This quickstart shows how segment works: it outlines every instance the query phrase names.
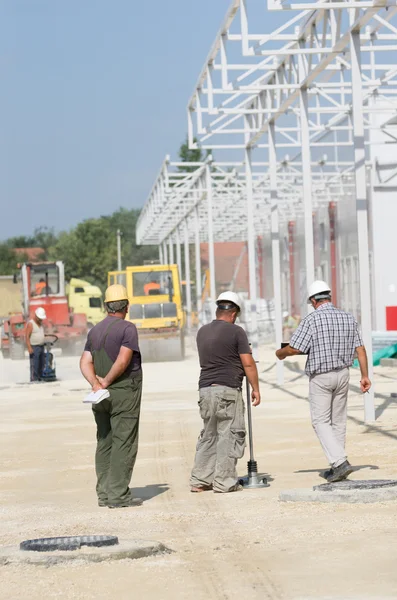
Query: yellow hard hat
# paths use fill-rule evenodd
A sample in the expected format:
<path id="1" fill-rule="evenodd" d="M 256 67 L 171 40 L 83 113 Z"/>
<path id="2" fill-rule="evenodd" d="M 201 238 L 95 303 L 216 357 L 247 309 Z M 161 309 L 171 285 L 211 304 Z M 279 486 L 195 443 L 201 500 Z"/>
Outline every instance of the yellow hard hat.
<path id="1" fill-rule="evenodd" d="M 126 288 L 120 284 L 114 284 L 109 286 L 106 290 L 105 295 L 105 303 L 119 301 L 124 300 L 128 300 L 128 296 Z"/>

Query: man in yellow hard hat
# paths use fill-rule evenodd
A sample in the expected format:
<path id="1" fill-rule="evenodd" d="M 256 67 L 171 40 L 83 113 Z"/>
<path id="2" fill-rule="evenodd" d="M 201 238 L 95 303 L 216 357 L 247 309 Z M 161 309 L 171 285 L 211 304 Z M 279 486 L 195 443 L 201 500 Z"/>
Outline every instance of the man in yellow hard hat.
<path id="1" fill-rule="evenodd" d="M 125 320 L 129 307 L 127 290 L 124 286 L 117 284 L 108 287 L 105 294 L 105 305 L 108 316 L 90 330 L 85 348 L 80 361 L 80 368 L 83 375 L 90 384 L 94 392 L 103 389 L 109 389 L 110 397 L 92 406 L 97 427 L 97 448 L 96 453 L 97 493 L 99 506 L 107 506 L 111 508 L 133 507 L 143 504 L 141 499 L 132 497 L 129 485 L 138 450 L 138 438 L 142 385 L 141 353 L 139 349 L 137 329 L 134 324 Z"/>

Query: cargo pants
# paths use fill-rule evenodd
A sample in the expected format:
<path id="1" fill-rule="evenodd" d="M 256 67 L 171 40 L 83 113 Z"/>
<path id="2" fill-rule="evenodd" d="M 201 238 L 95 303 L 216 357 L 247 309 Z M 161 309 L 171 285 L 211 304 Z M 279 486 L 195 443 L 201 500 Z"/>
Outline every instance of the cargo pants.
<path id="1" fill-rule="evenodd" d="M 136 459 L 138 448 L 140 411 L 142 390 L 142 372 L 132 378 L 122 376 L 109 387 L 110 397 L 93 406 L 93 411 L 97 427 L 97 444 L 95 460 L 97 480 L 96 492 L 100 502 L 115 504 L 121 504 L 130 498 L 129 485 Z M 101 349 L 93 353 L 95 373 L 102 377 L 106 376 L 113 363 L 103 348 L 107 334 L 105 334 Z"/>
<path id="2" fill-rule="evenodd" d="M 29 355 L 30 369 L 30 382 L 36 381 L 40 381 L 42 379 L 42 375 L 44 367 L 44 345 L 33 345 L 32 348 L 33 352 Z"/>
<path id="3" fill-rule="evenodd" d="M 238 484 L 238 477 L 236 469 L 237 460 L 243 456 L 246 443 L 246 435 L 244 413 L 244 403 L 241 390 L 217 385 L 200 389 L 199 396 L 199 408 L 204 427 L 200 434 L 197 444 L 195 459 L 190 481 L 191 487 L 200 487 L 212 485 L 215 492 L 226 492 L 233 491 Z"/>

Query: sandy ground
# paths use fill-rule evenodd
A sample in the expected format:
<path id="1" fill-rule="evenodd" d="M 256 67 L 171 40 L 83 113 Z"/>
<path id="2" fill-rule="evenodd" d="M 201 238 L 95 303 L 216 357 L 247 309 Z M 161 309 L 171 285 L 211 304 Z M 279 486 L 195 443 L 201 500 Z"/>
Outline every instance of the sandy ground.
<path id="1" fill-rule="evenodd" d="M 194 495 L 189 492 L 188 479 L 200 426 L 196 398 L 197 360 L 192 351 L 184 363 L 146 364 L 139 455 L 132 482 L 135 494 L 146 500 L 141 508 L 116 510 L 96 507 L 94 465 L 95 433 L 91 410 L 81 402 L 87 388 L 80 376 L 76 358 L 58 358 L 59 382 L 43 385 L 27 385 L 28 362 L 0 362 L 0 440 L 1 514 L 0 545 L 15 545 L 27 538 L 80 534 L 115 534 L 122 538 L 157 539 L 173 550 L 172 554 L 138 560 L 93 564 L 82 563 L 52 567 L 4 566 L 0 568 L 0 600 L 53 598 L 72 599 L 214 599 L 353 600 L 397 598 L 397 507 L 395 502 L 367 505 L 282 504 L 278 500 L 279 490 L 321 484 L 319 473 L 327 465 L 310 426 L 307 401 L 307 379 L 287 369 L 285 390 L 276 389 L 272 352 L 267 348 L 261 354 L 263 404 L 254 411 L 255 450 L 259 468 L 271 476 L 270 488 L 225 495 L 209 493 Z M 363 424 L 362 396 L 352 392 L 349 405 L 348 446 L 350 461 L 360 469 L 352 475 L 352 479 L 397 477 L 396 454 L 397 426 L 397 403 L 389 394 L 397 391 L 397 371 L 376 368 L 378 422 L 369 428 Z M 246 460 L 240 462 L 241 475 L 245 474 Z M 357 383 L 359 374 L 352 372 L 352 383 Z"/>

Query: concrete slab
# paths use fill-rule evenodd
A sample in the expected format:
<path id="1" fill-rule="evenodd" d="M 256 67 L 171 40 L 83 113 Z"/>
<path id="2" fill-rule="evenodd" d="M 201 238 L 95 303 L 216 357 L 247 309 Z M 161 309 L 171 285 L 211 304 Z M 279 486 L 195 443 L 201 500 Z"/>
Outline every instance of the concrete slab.
<path id="1" fill-rule="evenodd" d="M 0 565 L 18 565 L 25 564 L 50 566 L 73 561 L 97 562 L 110 561 L 116 561 L 126 559 L 137 559 L 162 554 L 170 553 L 172 551 L 159 542 L 154 541 L 134 540 L 119 540 L 119 544 L 112 546 L 92 548 L 84 546 L 77 550 L 69 551 L 42 552 L 28 551 L 21 551 L 19 547 L 11 546 L 0 548 Z"/>
<path id="2" fill-rule="evenodd" d="M 306 502 L 329 503 L 374 503 L 392 501 L 397 501 L 397 487 L 387 487 L 389 488 L 337 490 L 326 492 L 317 489 L 294 489 L 281 491 L 278 498 L 282 502 Z"/>

